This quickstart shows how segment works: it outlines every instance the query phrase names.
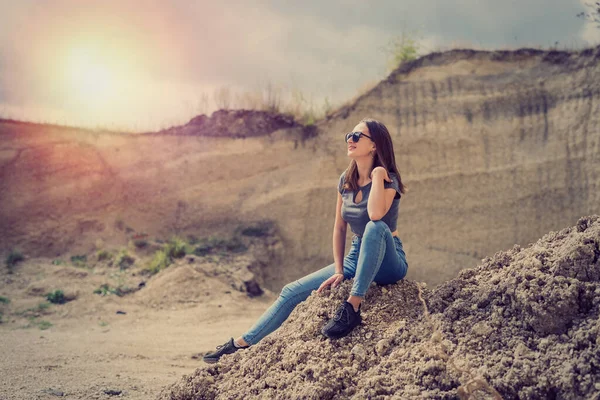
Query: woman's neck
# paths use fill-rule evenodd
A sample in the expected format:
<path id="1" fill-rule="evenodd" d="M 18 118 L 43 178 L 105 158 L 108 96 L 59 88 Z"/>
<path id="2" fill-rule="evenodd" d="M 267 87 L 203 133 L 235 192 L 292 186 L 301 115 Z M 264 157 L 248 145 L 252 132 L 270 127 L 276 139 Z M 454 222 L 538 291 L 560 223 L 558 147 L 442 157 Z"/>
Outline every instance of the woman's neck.
<path id="1" fill-rule="evenodd" d="M 357 166 L 358 173 L 360 182 L 366 182 L 371 180 L 370 176 L 373 168 L 374 159 L 370 156 L 367 156 L 363 158 L 363 157 L 355 159 Z"/>

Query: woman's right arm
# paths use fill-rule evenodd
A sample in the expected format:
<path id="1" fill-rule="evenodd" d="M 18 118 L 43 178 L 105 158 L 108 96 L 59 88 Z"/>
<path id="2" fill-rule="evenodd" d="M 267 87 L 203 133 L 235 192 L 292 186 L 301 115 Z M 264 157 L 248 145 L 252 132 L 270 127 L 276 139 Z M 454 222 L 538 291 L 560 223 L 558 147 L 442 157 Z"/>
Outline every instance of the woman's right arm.
<path id="1" fill-rule="evenodd" d="M 340 273 L 343 274 L 343 263 L 345 247 L 347 227 L 347 222 L 343 220 L 341 214 L 342 200 L 342 196 L 338 191 L 336 210 L 336 214 L 333 232 L 333 253 L 336 273 Z"/>

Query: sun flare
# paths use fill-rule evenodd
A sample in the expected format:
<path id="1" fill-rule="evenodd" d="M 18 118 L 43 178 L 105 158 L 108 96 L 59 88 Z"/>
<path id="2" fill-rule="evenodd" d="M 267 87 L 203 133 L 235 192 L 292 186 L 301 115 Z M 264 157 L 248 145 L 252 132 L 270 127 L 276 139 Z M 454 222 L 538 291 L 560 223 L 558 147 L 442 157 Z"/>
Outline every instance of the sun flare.
<path id="1" fill-rule="evenodd" d="M 103 56 L 101 51 L 90 48 L 82 47 L 70 49 L 65 60 L 65 83 L 67 86 L 66 91 L 73 102 L 87 109 L 88 112 L 100 112 L 104 108 L 118 95 L 118 86 L 115 66 L 110 64 L 110 58 L 105 55 Z"/>
<path id="2" fill-rule="evenodd" d="M 82 51 L 74 51 L 71 57 L 68 61 L 70 77 L 73 91 L 83 96 L 106 97 L 111 91 L 111 86 L 114 85 L 114 79 L 108 66 L 101 60 L 97 60 Z"/>

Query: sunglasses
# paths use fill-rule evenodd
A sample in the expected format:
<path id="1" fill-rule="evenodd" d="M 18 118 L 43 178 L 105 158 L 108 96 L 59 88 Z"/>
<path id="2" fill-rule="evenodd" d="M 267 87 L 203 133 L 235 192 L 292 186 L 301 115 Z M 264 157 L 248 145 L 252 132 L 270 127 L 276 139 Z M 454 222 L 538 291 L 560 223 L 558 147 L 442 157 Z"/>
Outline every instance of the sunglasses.
<path id="1" fill-rule="evenodd" d="M 365 136 L 371 140 L 373 139 L 369 136 L 361 132 L 350 132 L 345 135 L 345 140 L 347 143 L 349 139 L 352 138 L 353 142 L 356 143 L 358 142 L 361 136 Z"/>

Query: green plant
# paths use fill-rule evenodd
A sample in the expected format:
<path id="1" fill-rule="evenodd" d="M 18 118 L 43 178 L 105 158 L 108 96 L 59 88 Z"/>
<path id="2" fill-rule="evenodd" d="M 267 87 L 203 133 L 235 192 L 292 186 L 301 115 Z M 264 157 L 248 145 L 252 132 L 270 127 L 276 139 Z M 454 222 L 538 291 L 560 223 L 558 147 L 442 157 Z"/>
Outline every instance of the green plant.
<path id="1" fill-rule="evenodd" d="M 93 293 L 98 294 L 102 296 L 110 295 L 112 294 L 121 297 L 136 291 L 138 289 L 132 288 L 128 288 L 130 287 L 120 285 L 117 287 L 112 287 L 108 284 L 102 284 L 99 288 L 95 289 Z"/>
<path id="2" fill-rule="evenodd" d="M 25 329 L 33 327 L 37 327 L 41 330 L 45 330 L 48 329 L 54 325 L 48 321 L 42 320 L 38 320 L 38 316 L 29 316 L 28 319 L 28 324 L 19 328 L 21 328 Z"/>
<path id="3" fill-rule="evenodd" d="M 48 321 L 42 320 L 38 322 L 37 325 L 38 326 L 40 330 L 44 330 L 48 329 L 54 325 Z"/>
<path id="4" fill-rule="evenodd" d="M 57 259 L 56 259 L 52 261 L 52 264 L 55 265 L 61 265 L 62 261 L 63 260 Z"/>
<path id="5" fill-rule="evenodd" d="M 27 309 L 20 311 L 15 312 L 14 314 L 18 316 L 29 317 L 29 318 L 36 317 L 46 314 L 47 309 L 49 308 L 51 304 L 46 302 L 41 302 L 35 307 L 31 307 Z"/>
<path id="6" fill-rule="evenodd" d="M 157 250 L 154 255 L 153 258 L 145 269 L 152 274 L 156 274 L 161 270 L 166 268 L 170 265 L 172 261 L 171 259 L 165 250 Z"/>
<path id="7" fill-rule="evenodd" d="M 129 268 L 135 261 L 136 260 L 132 256 L 128 255 L 127 251 L 123 249 L 118 254 L 115 260 L 115 264 L 118 265 L 121 270 Z"/>
<path id="8" fill-rule="evenodd" d="M 194 248 L 191 244 L 187 243 L 186 243 L 184 247 L 185 254 L 193 254 L 194 252 Z"/>
<path id="9" fill-rule="evenodd" d="M 99 326 L 104 327 L 109 325 L 109 323 L 105 321 L 99 321 Z"/>
<path id="10" fill-rule="evenodd" d="M 97 260 L 100 261 L 108 260 L 112 260 L 113 256 L 113 254 L 106 250 L 101 250 L 97 252 Z"/>
<path id="11" fill-rule="evenodd" d="M 17 250 L 11 250 L 7 257 L 5 261 L 6 265 L 11 273 L 12 273 L 12 269 L 16 264 L 18 262 L 24 260 L 22 253 Z"/>
<path id="12" fill-rule="evenodd" d="M 247 248 L 239 236 L 235 235 L 229 238 L 224 238 L 216 236 L 210 236 L 207 238 L 203 238 L 199 240 L 199 244 L 194 248 L 193 254 L 200 256 L 205 256 L 211 253 L 216 253 L 222 256 L 226 255 L 230 252 L 238 253 L 246 251 Z"/>
<path id="13" fill-rule="evenodd" d="M 105 296 L 111 294 L 117 294 L 117 292 L 116 288 L 112 288 L 107 284 L 102 284 L 99 288 L 95 289 L 93 293 L 96 294 L 100 294 L 101 296 Z"/>
<path id="14" fill-rule="evenodd" d="M 191 234 L 187 236 L 188 242 L 190 245 L 194 245 L 198 243 L 199 241 L 198 237 L 192 234 Z"/>
<path id="15" fill-rule="evenodd" d="M 415 40 L 413 35 L 403 31 L 401 35 L 393 37 L 384 48 L 381 48 L 388 57 L 388 69 L 391 71 L 396 69 L 405 62 L 413 60 L 417 58 L 419 47 L 419 43 Z"/>
<path id="16" fill-rule="evenodd" d="M 114 288 L 109 288 L 111 287 L 107 284 L 102 284 L 101 286 L 93 291 L 94 294 L 100 294 L 101 296 L 105 296 L 111 294 L 116 294 Z"/>
<path id="17" fill-rule="evenodd" d="M 9 304 L 10 303 L 10 299 L 4 296 L 0 296 L 0 323 L 4 322 L 3 321 L 3 313 L 2 309 L 3 309 L 5 304 Z"/>
<path id="18" fill-rule="evenodd" d="M 177 236 L 173 236 L 164 247 L 165 251 L 169 257 L 174 258 L 179 258 L 184 257 L 186 253 L 185 248 L 186 242 Z"/>
<path id="19" fill-rule="evenodd" d="M 48 293 L 46 296 L 47 300 L 51 303 L 56 304 L 62 304 L 66 303 L 66 299 L 62 290 L 58 289 L 53 292 Z"/>
<path id="20" fill-rule="evenodd" d="M 84 255 L 75 255 L 70 257 L 70 259 L 74 266 L 83 268 L 87 267 L 87 255 L 83 254 Z"/>

